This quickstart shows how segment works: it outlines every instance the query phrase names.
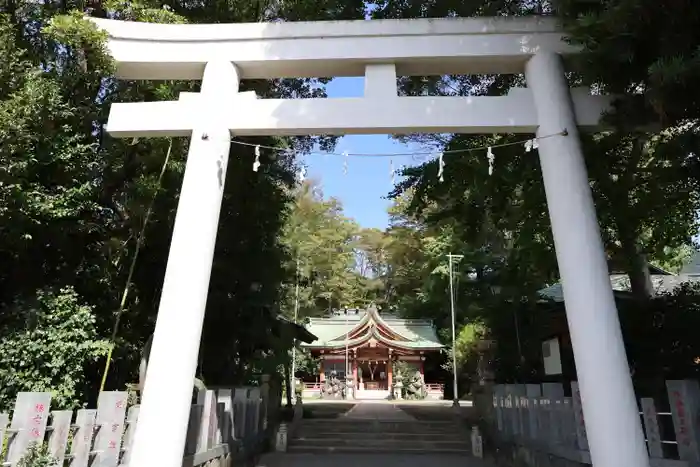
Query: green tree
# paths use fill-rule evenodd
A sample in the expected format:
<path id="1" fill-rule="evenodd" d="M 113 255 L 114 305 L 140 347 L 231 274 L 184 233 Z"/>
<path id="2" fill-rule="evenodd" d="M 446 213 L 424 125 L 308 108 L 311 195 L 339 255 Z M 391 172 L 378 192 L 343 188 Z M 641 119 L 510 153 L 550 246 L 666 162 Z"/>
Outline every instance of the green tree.
<path id="1" fill-rule="evenodd" d="M 85 365 L 105 355 L 108 342 L 97 335 L 95 314 L 92 307 L 84 305 L 74 290 L 67 288 L 56 293 L 50 290 L 41 290 L 33 300 L 18 301 L 4 310 L 0 318 L 0 410 L 10 410 L 19 391 L 52 391 L 52 398 L 59 408 L 70 409 L 80 407 L 89 393 L 89 382 L 84 372 Z"/>
<path id="2" fill-rule="evenodd" d="M 293 313 L 297 279 L 299 283 L 299 318 L 325 315 L 330 309 L 348 306 L 354 306 L 358 297 L 358 274 L 354 271 L 355 261 L 354 242 L 359 228 L 355 222 L 344 216 L 340 202 L 335 199 L 324 199 L 322 191 L 318 183 L 308 181 L 298 186 L 283 233 L 283 241 L 290 254 L 287 267 L 294 274 L 298 274 L 298 278 L 289 281 L 285 287 L 285 312 L 289 315 Z"/>
<path id="3" fill-rule="evenodd" d="M 693 2 L 662 2 L 623 0 L 586 2 L 577 0 L 561 0 L 556 2 L 556 13 L 561 20 L 570 41 L 582 47 L 582 52 L 576 58 L 576 69 L 585 83 L 596 86 L 608 93 L 621 96 L 618 105 L 618 122 L 626 127 L 659 119 L 664 127 L 675 127 L 682 124 L 695 132 L 700 109 L 700 94 L 694 86 L 700 74 L 699 35 L 700 18 Z"/>
<path id="4" fill-rule="evenodd" d="M 355 302 L 357 306 L 367 306 L 371 304 L 383 308 L 388 305 L 387 285 L 388 275 L 387 250 L 389 241 L 389 237 L 386 232 L 376 228 L 365 228 L 359 230 L 354 241 L 356 279 L 358 283 L 358 296 Z"/>

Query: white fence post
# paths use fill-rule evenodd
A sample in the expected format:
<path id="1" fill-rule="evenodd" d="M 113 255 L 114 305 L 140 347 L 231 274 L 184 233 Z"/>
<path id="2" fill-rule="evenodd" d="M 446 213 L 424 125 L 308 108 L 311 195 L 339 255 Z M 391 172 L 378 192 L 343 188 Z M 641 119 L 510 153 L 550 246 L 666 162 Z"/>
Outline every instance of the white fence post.
<path id="1" fill-rule="evenodd" d="M 216 402 L 216 409 L 217 429 L 215 439 L 215 445 L 219 445 L 223 444 L 230 445 L 230 426 L 228 422 L 225 403 L 221 402 Z"/>
<path id="2" fill-rule="evenodd" d="M 517 432 L 518 436 L 523 437 L 527 437 L 527 412 L 526 414 L 527 406 L 527 398 L 523 395 L 516 395 L 514 399 L 515 401 L 515 408 L 517 415 Z"/>
<path id="3" fill-rule="evenodd" d="M 512 434 L 517 437 L 522 435 L 522 420 L 521 422 L 522 414 L 520 408 L 520 397 L 526 395 L 526 385 L 514 384 L 512 385 L 507 385 L 506 388 L 510 395 L 510 402 Z"/>
<path id="4" fill-rule="evenodd" d="M 5 413 L 0 413 L 0 442 L 4 443 L 5 438 L 8 424 L 9 422 L 9 415 Z M 0 450 L 0 466 L 5 460 L 2 452 Z"/>
<path id="5" fill-rule="evenodd" d="M 565 432 L 565 427 L 563 413 L 563 398 L 552 398 L 550 401 L 550 416 L 552 443 L 556 445 L 564 444 L 566 439 Z"/>
<path id="6" fill-rule="evenodd" d="M 540 437 L 538 422 L 539 412 L 539 401 L 537 397 L 527 397 L 528 415 L 528 437 L 532 440 L 538 440 Z"/>
<path id="7" fill-rule="evenodd" d="M 700 461 L 700 454 L 699 450 L 700 442 L 698 438 L 700 434 L 700 428 L 698 418 L 698 412 L 700 408 L 700 386 L 696 380 L 671 380 L 666 382 L 678 447 L 680 460 L 695 461 Z"/>
<path id="8" fill-rule="evenodd" d="M 52 457 L 55 459 L 58 466 L 63 466 L 66 453 L 66 450 L 72 422 L 73 412 L 69 410 L 67 411 L 57 411 L 51 412 L 51 432 L 49 436 L 49 451 Z"/>
<path id="9" fill-rule="evenodd" d="M 123 443 L 123 454 L 121 464 L 128 466 L 131 454 L 131 450 L 134 439 L 134 436 L 140 408 L 137 404 L 129 408 L 127 413 L 126 426 Z"/>
<path id="10" fill-rule="evenodd" d="M 223 442 L 230 445 L 236 438 L 235 432 L 233 390 L 228 388 L 224 388 L 217 390 L 217 401 L 219 404 L 223 404 L 223 412 L 221 416 L 222 420 L 221 419 L 223 438 Z"/>
<path id="11" fill-rule="evenodd" d="M 576 426 L 576 432 L 578 449 L 585 451 L 588 451 L 588 443 L 584 417 L 583 413 L 581 397 L 579 387 L 577 382 L 571 382 L 573 408 Z"/>
<path id="12" fill-rule="evenodd" d="M 564 397 L 564 389 L 562 383 L 556 383 L 548 382 L 546 383 L 542 383 L 542 395 L 548 399 L 548 405 L 547 410 L 549 430 L 549 438 L 550 444 L 557 444 L 559 441 L 558 412 L 556 402 Z"/>
<path id="13" fill-rule="evenodd" d="M 245 432 L 249 437 L 257 435 L 257 426 L 261 403 L 259 399 L 248 398 L 245 403 L 247 407 L 246 410 Z"/>
<path id="14" fill-rule="evenodd" d="M 198 397 L 197 405 L 202 406 L 202 414 L 200 419 L 197 446 L 197 452 L 203 452 L 213 447 L 216 441 L 216 431 L 218 431 L 217 410 L 215 391 L 210 390 L 199 392 Z"/>
<path id="15" fill-rule="evenodd" d="M 234 388 L 234 411 L 235 435 L 237 439 L 244 439 L 247 430 L 245 429 L 247 417 L 246 418 L 248 392 L 249 388 Z"/>
<path id="16" fill-rule="evenodd" d="M 573 402 L 572 398 L 567 397 L 562 400 L 562 408 L 563 425 L 565 428 L 565 438 L 564 440 L 567 447 L 577 449 L 577 432 L 574 413 Z"/>
<path id="17" fill-rule="evenodd" d="M 663 458 L 663 451 L 657 413 L 654 401 L 652 398 L 643 398 L 640 400 L 643 416 L 643 423 L 646 436 L 649 454 L 651 458 Z"/>
<path id="18" fill-rule="evenodd" d="M 119 463 L 121 451 L 121 443 L 125 420 L 128 394 L 126 391 L 111 391 L 99 393 L 96 422 L 98 429 L 94 445 L 97 452 L 95 460 L 90 467 L 116 467 Z"/>
<path id="19" fill-rule="evenodd" d="M 505 385 L 505 395 L 503 399 L 504 403 L 503 405 L 504 409 L 504 433 L 509 437 L 507 438 L 512 438 L 514 434 L 513 431 L 513 396 L 511 391 L 509 385 Z"/>
<path id="20" fill-rule="evenodd" d="M 527 438 L 534 440 L 538 439 L 537 419 L 538 409 L 539 409 L 538 402 L 536 398 L 541 396 L 541 386 L 537 384 L 526 384 L 525 387 L 527 409 L 526 414 L 526 425 L 525 429 L 527 433 Z"/>
<path id="21" fill-rule="evenodd" d="M 541 397 L 538 401 L 538 430 L 541 436 L 541 438 L 547 445 L 551 444 L 551 435 L 552 431 L 551 416 L 551 402 L 549 398 L 545 397 Z"/>
<path id="22" fill-rule="evenodd" d="M 192 455 L 198 452 L 199 437 L 201 428 L 201 421 L 203 417 L 204 406 L 196 403 L 191 406 L 184 452 L 184 456 Z"/>
<path id="23" fill-rule="evenodd" d="M 495 409 L 496 415 L 496 419 L 498 432 L 503 433 L 505 424 L 504 415 L 504 403 L 503 399 L 505 395 L 505 387 L 500 384 L 494 386 L 493 391 L 493 404 Z"/>
<path id="24" fill-rule="evenodd" d="M 245 430 L 255 435 L 260 431 L 261 422 L 260 418 L 263 404 L 261 388 L 260 387 L 250 388 L 248 399 L 249 406 L 253 406 L 248 409 L 249 417 L 249 424 Z"/>
<path id="25" fill-rule="evenodd" d="M 556 399 L 560 399 L 564 397 L 564 391 L 563 384 L 559 383 L 551 383 L 542 383 L 542 394 L 543 396 L 553 400 Z"/>
<path id="26" fill-rule="evenodd" d="M 51 394 L 47 392 L 20 392 L 17 397 L 14 411 L 10 428 L 15 432 L 13 439 L 9 446 L 8 453 L 8 461 L 12 466 L 21 459 L 30 443 L 36 442 L 43 443 L 50 409 Z"/>
<path id="27" fill-rule="evenodd" d="M 97 410 L 91 409 L 89 410 L 83 409 L 77 411 L 76 418 L 77 431 L 74 433 L 71 445 L 71 453 L 72 457 L 70 463 L 70 467 L 87 467 L 89 462 L 95 428 L 95 423 Z"/>
<path id="28" fill-rule="evenodd" d="M 268 417 L 270 401 L 270 375 L 264 374 L 261 379 L 262 383 L 260 391 L 260 396 L 262 404 L 260 415 L 259 427 L 258 431 L 262 431 L 267 429 L 268 423 Z M 291 388 L 295 391 L 297 389 Z"/>

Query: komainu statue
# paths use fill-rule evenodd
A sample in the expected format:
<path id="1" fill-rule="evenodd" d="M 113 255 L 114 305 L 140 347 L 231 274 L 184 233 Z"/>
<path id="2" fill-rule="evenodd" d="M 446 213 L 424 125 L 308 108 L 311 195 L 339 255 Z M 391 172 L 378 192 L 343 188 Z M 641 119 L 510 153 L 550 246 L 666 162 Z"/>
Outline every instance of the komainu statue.
<path id="1" fill-rule="evenodd" d="M 333 370 L 330 375 L 330 376 L 324 383 L 321 389 L 321 399 L 341 399 L 345 397 L 346 384 L 344 382 L 337 378 L 337 374 L 335 370 Z"/>
<path id="2" fill-rule="evenodd" d="M 406 378 L 408 380 L 404 387 L 405 394 L 405 398 L 414 400 L 421 399 L 425 399 L 427 396 L 427 389 L 425 384 L 423 375 L 417 370 L 413 375 Z"/>

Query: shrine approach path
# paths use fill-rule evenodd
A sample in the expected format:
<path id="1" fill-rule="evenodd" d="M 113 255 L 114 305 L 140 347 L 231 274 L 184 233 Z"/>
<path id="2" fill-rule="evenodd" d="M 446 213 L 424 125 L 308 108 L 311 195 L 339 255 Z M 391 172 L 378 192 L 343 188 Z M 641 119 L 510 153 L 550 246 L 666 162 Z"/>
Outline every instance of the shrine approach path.
<path id="1" fill-rule="evenodd" d="M 326 452 L 310 453 L 299 453 L 293 452 L 272 454 L 264 457 L 258 462 L 257 467 L 327 467 L 331 465 L 335 467 L 404 467 L 408 466 L 415 467 L 494 467 L 491 462 L 465 454 L 432 452 L 420 453 L 390 452 L 369 452 L 365 453 L 361 452 L 347 453 L 330 453 Z M 417 421 L 412 415 L 391 403 L 381 403 L 359 402 L 342 417 L 349 420 L 366 420 L 370 424 L 373 420 L 384 421 Z"/>

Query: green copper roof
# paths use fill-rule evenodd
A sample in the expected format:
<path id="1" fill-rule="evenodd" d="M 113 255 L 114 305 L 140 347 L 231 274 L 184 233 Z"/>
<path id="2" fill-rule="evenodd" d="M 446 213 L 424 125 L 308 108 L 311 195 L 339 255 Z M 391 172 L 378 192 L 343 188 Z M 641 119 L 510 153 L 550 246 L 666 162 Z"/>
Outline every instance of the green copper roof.
<path id="1" fill-rule="evenodd" d="M 363 332 L 359 337 L 348 342 L 352 346 L 359 345 L 373 337 L 377 340 L 394 347 L 416 349 L 439 349 L 443 347 L 438 338 L 431 320 L 412 320 L 402 319 L 392 315 L 381 314 L 375 309 L 362 310 L 356 309 L 348 309 L 346 315 L 344 311 L 336 312 L 333 316 L 326 318 L 312 318 L 306 326 L 307 330 L 318 338 L 315 342 L 303 346 L 307 348 L 324 348 L 346 346 L 346 336 L 358 328 L 362 327 L 370 321 L 370 332 Z M 384 326 L 401 339 L 392 340 L 382 336 L 377 330 L 377 326 Z"/>
<path id="2" fill-rule="evenodd" d="M 683 275 L 676 275 L 659 274 L 650 276 L 654 293 L 659 294 L 671 292 L 682 284 L 700 282 L 700 277 L 685 274 Z M 630 280 L 627 275 L 621 274 L 611 274 L 610 280 L 613 291 L 617 296 L 623 296 L 620 294 L 629 293 L 631 290 Z M 537 292 L 541 297 L 558 302 L 564 302 L 563 286 L 560 282 Z"/>

